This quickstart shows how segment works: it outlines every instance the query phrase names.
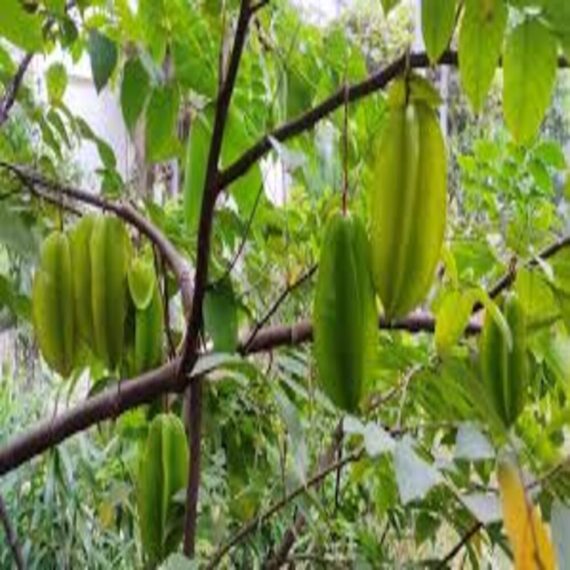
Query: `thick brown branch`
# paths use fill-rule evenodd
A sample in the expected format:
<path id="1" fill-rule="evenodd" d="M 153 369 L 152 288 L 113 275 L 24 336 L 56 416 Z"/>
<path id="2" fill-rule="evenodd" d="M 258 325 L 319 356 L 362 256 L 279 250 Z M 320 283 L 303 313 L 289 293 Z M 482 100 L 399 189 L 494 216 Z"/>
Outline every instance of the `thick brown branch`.
<path id="1" fill-rule="evenodd" d="M 271 138 L 283 142 L 311 129 L 320 121 L 338 109 L 345 104 L 345 96 L 350 103 L 357 101 L 385 88 L 388 83 L 403 72 L 406 66 L 405 54 L 385 67 L 373 73 L 361 81 L 349 86 L 345 95 L 345 86 L 341 87 L 338 91 L 313 108 L 262 137 L 251 148 L 246 151 L 220 174 L 219 183 L 221 188 L 225 188 L 248 171 L 255 163 L 272 149 Z M 409 56 L 409 64 L 411 68 L 425 68 L 431 65 L 429 59 L 425 53 L 416 53 Z M 457 66 L 458 62 L 457 52 L 449 51 L 443 54 L 438 63 L 440 65 Z M 559 58 L 559 67 L 563 68 L 568 67 L 568 59 Z"/>
<path id="2" fill-rule="evenodd" d="M 0 494 L 0 519 L 5 532 L 6 538 L 14 559 L 17 570 L 25 570 L 26 567 L 18 539 L 18 538 L 9 518 L 5 505 L 3 497 Z"/>
<path id="3" fill-rule="evenodd" d="M 227 118 L 241 58 L 246 41 L 248 26 L 252 14 L 250 0 L 241 0 L 236 29 L 226 77 L 220 77 L 220 89 L 218 96 L 206 171 L 198 233 L 196 271 L 194 281 L 194 291 L 190 316 L 187 327 L 182 352 L 179 375 L 183 376 L 191 370 L 195 363 L 198 353 L 200 332 L 203 318 L 202 308 L 207 285 L 211 237 L 216 200 L 219 193 L 218 168 Z M 197 509 L 200 478 L 200 446 L 201 436 L 202 380 L 199 376 L 190 387 L 189 404 L 190 413 L 189 422 L 190 456 L 188 488 L 187 488 L 183 551 L 190 558 L 194 556 L 197 521 Z"/>
<path id="4" fill-rule="evenodd" d="M 5 474 L 77 433 L 83 431 L 100 422 L 115 417 L 128 410 L 151 401 L 161 395 L 168 393 L 180 393 L 187 387 L 190 380 L 187 376 L 176 377 L 182 358 L 177 357 L 164 366 L 135 378 L 122 380 L 119 388 L 111 388 L 79 404 L 49 421 L 42 422 L 28 430 L 16 436 L 0 449 L 0 475 Z M 310 321 L 306 320 L 291 326 L 272 326 L 261 329 L 246 351 L 244 344 L 251 334 L 246 334 L 237 351 L 243 355 L 271 350 L 279 347 L 301 344 L 312 340 L 312 327 Z M 422 331 L 430 332 L 434 330 L 435 320 L 430 314 L 418 313 L 394 323 L 387 323 L 381 318 L 379 322 L 380 328 L 394 330 L 406 330 L 414 333 Z M 466 334 L 474 334 L 480 331 L 480 325 L 472 320 L 466 330 Z"/>
<path id="5" fill-rule="evenodd" d="M 15 102 L 25 74 L 33 58 L 34 54 L 32 53 L 27 53 L 21 61 L 13 77 L 7 86 L 4 94 L 0 100 L 0 128 L 7 120 L 11 109 Z"/>

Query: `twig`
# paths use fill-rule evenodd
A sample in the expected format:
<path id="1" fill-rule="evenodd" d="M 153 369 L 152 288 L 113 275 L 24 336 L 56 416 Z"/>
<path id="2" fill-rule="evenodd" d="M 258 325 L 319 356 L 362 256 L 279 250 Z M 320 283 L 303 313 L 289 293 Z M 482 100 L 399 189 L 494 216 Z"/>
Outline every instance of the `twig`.
<path id="1" fill-rule="evenodd" d="M 334 472 L 341 468 L 348 463 L 355 462 L 361 459 L 363 455 L 362 449 L 347 455 L 340 460 L 327 465 L 314 475 L 304 484 L 299 486 L 283 498 L 272 505 L 265 511 L 248 522 L 226 543 L 215 553 L 206 567 L 208 569 L 215 568 L 230 549 L 240 542 L 250 534 L 270 517 L 278 512 L 303 493 L 309 488 L 320 484 L 329 474 Z"/>
<path id="2" fill-rule="evenodd" d="M 15 102 L 25 74 L 33 58 L 34 54 L 32 53 L 27 53 L 21 61 L 15 73 L 7 87 L 3 96 L 0 100 L 0 128 L 7 120 L 11 109 Z"/>
<path id="3" fill-rule="evenodd" d="M 561 250 L 570 245 L 570 236 L 565 236 L 546 247 L 524 264 L 528 267 L 533 267 L 538 265 L 540 260 L 544 260 L 553 256 Z M 491 298 L 495 298 L 501 294 L 502 292 L 513 284 L 516 278 L 516 267 L 510 267 L 506 274 L 493 285 L 488 293 Z M 477 303 L 474 307 L 474 312 L 483 308 L 482 303 Z"/>
<path id="4" fill-rule="evenodd" d="M 8 515 L 3 497 L 0 494 L 0 518 L 5 532 L 6 538 L 11 550 L 14 561 L 18 570 L 25 570 L 26 567 L 16 532 L 12 525 Z"/>
<path id="5" fill-rule="evenodd" d="M 252 209 L 250 213 L 238 248 L 234 256 L 225 271 L 222 277 L 217 281 L 220 283 L 229 277 L 245 248 L 256 212 L 263 192 L 264 184 L 262 183 L 259 188 Z"/>
<path id="6" fill-rule="evenodd" d="M 444 557 L 440 562 L 436 568 L 441 569 L 445 569 L 448 565 L 455 557 L 470 541 L 479 531 L 484 525 L 478 521 L 469 528 L 467 532 L 463 535 L 459 541 Z"/>
<path id="7" fill-rule="evenodd" d="M 297 536 L 303 532 L 306 524 L 306 518 L 302 512 L 298 512 L 292 524 L 286 531 L 283 536 L 280 544 L 276 551 L 271 553 L 264 563 L 263 568 L 267 570 L 275 570 L 281 567 L 281 566 L 287 558 Z M 337 450 L 341 444 L 343 433 L 342 418 L 333 432 L 333 440 L 325 452 L 319 457 L 318 464 L 318 469 L 322 470 L 333 464 Z M 345 456 L 345 460 L 350 456 Z"/>
<path id="8" fill-rule="evenodd" d="M 302 285 L 306 281 L 311 278 L 319 266 L 315 264 L 297 280 L 293 283 L 287 286 L 284 290 L 274 302 L 264 316 L 256 324 L 250 334 L 243 347 L 243 351 L 247 352 L 260 330 L 271 318 L 277 311 L 281 305 L 291 292 Z"/>

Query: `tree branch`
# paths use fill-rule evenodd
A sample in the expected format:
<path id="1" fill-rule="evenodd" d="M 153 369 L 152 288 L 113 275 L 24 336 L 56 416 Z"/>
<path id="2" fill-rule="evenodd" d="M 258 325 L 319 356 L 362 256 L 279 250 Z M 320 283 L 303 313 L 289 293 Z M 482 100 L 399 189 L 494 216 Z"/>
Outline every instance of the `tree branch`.
<path id="1" fill-rule="evenodd" d="M 25 570 L 26 567 L 16 532 L 12 525 L 8 515 L 3 497 L 0 494 L 0 518 L 5 531 L 6 539 L 11 550 L 17 570 Z"/>
<path id="2" fill-rule="evenodd" d="M 291 292 L 302 285 L 306 281 L 311 278 L 318 268 L 318 264 L 315 264 L 297 280 L 293 283 L 287 286 L 271 306 L 263 318 L 258 321 L 253 328 L 250 335 L 243 346 L 243 350 L 246 352 L 251 344 L 255 339 L 258 333 L 261 329 L 277 311 L 278 309 Z"/>
<path id="3" fill-rule="evenodd" d="M 100 422 L 118 416 L 122 413 L 138 406 L 149 402 L 161 395 L 168 393 L 180 393 L 187 387 L 192 378 L 176 376 L 182 360 L 179 356 L 164 365 L 135 378 L 121 380 L 120 388 L 110 388 L 92 397 L 50 420 L 41 422 L 23 433 L 17 435 L 0 449 L 0 475 L 7 473 L 77 433 L 83 431 Z M 266 327 L 258 331 L 257 335 L 246 350 L 244 346 L 251 334 L 246 334 L 236 350 L 243 356 L 270 350 L 283 346 L 298 345 L 312 340 L 312 325 L 308 319 L 291 326 L 282 325 Z M 404 330 L 414 333 L 423 331 L 430 332 L 434 331 L 435 319 L 428 313 L 416 313 L 407 318 L 389 324 L 383 319 L 379 319 L 379 328 L 389 330 Z M 466 330 L 466 334 L 475 334 L 480 331 L 480 325 L 472 320 Z"/>
<path id="4" fill-rule="evenodd" d="M 313 128 L 318 122 L 338 109 L 345 104 L 345 96 L 349 103 L 355 102 L 385 88 L 388 83 L 402 73 L 406 69 L 407 56 L 403 55 L 398 59 L 370 75 L 363 80 L 347 87 L 346 96 L 344 85 L 332 95 L 316 106 L 294 119 L 266 134 L 247 150 L 221 173 L 219 182 L 221 188 L 225 188 L 244 174 L 260 159 L 272 149 L 270 138 L 283 142 Z M 409 67 L 414 68 L 426 68 L 432 66 L 425 52 L 410 54 L 409 59 Z M 440 58 L 438 65 L 458 66 L 457 52 L 447 51 Z M 558 65 L 562 68 L 568 67 L 569 62 L 564 58 L 559 58 Z"/>
<path id="5" fill-rule="evenodd" d="M 438 569 L 444 569 L 448 567 L 448 565 L 463 548 L 464 546 L 468 544 L 471 540 L 479 531 L 484 525 L 478 521 L 470 527 L 466 533 L 462 536 L 460 540 L 444 557 L 437 566 Z"/>
<path id="6" fill-rule="evenodd" d="M 252 15 L 250 0 L 241 0 L 236 29 L 227 72 L 225 79 L 220 78 L 220 89 L 218 96 L 206 171 L 198 233 L 197 257 L 192 306 L 184 341 L 180 366 L 178 375 L 182 376 L 190 371 L 194 365 L 198 354 L 199 336 L 203 321 L 202 308 L 207 285 L 211 236 L 215 206 L 220 190 L 218 178 L 218 167 L 229 108 L 246 39 L 249 22 Z M 190 387 L 189 402 L 189 435 L 190 443 L 189 474 L 186 499 L 183 552 L 190 558 L 194 557 L 197 520 L 197 509 L 200 479 L 201 407 L 202 409 L 202 377 L 197 377 Z"/>
<path id="7" fill-rule="evenodd" d="M 32 53 L 27 53 L 21 61 L 13 77 L 7 86 L 4 94 L 0 100 L 0 128 L 7 120 L 11 109 L 15 102 L 25 74 L 33 58 L 34 54 Z"/>

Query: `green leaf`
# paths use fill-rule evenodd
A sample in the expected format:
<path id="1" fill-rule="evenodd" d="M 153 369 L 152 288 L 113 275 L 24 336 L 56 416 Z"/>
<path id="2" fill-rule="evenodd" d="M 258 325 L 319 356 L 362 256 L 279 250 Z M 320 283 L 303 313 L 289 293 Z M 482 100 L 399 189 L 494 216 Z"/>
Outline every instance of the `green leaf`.
<path id="1" fill-rule="evenodd" d="M 146 111 L 146 157 L 149 162 L 161 162 L 170 158 L 178 151 L 178 143 L 176 131 L 179 105 L 178 92 L 173 86 L 159 86 L 153 89 Z"/>
<path id="2" fill-rule="evenodd" d="M 238 332 L 237 305 L 231 283 L 229 279 L 209 289 L 206 294 L 204 304 L 204 316 L 205 328 L 207 332 L 212 338 L 214 342 L 214 350 L 217 352 L 234 352 L 237 345 Z"/>
<path id="3" fill-rule="evenodd" d="M 179 509 L 173 499 L 177 492 L 185 487 L 188 475 L 188 448 L 183 424 L 175 414 L 160 414 L 154 418 L 150 426 L 148 436 L 141 455 L 138 479 L 137 498 L 143 549 L 150 564 L 154 566 L 163 560 L 177 548 L 182 532 L 183 509 Z"/>
<path id="4" fill-rule="evenodd" d="M 503 0 L 466 0 L 464 12 L 459 34 L 459 65 L 461 82 L 475 112 L 480 111 L 489 90 L 494 76 L 501 51 L 503 37 L 507 21 L 508 11 Z"/>
<path id="5" fill-rule="evenodd" d="M 128 273 L 128 284 L 131 297 L 136 308 L 144 311 L 151 302 L 156 281 L 153 264 L 141 257 L 137 257 L 131 263 Z"/>
<path id="6" fill-rule="evenodd" d="M 96 29 L 92 29 L 89 33 L 88 50 L 90 58 L 93 78 L 98 94 L 106 85 L 117 63 L 118 55 L 116 44 L 111 40 Z"/>
<path id="7" fill-rule="evenodd" d="M 451 290 L 443 298 L 438 308 L 436 315 L 435 340 L 437 351 L 440 356 L 444 356 L 458 341 L 468 323 L 475 300 L 475 296 L 473 291 L 462 292 L 455 290 Z"/>
<path id="8" fill-rule="evenodd" d="M 545 165 L 560 170 L 564 170 L 567 166 L 566 159 L 563 150 L 558 142 L 551 140 L 545 140 L 540 142 L 534 150 L 534 155 L 542 161 Z"/>
<path id="9" fill-rule="evenodd" d="M 50 65 L 50 66 L 46 72 L 46 82 L 49 102 L 52 104 L 60 102 L 62 99 L 68 84 L 68 77 L 64 64 L 57 62 Z"/>
<path id="10" fill-rule="evenodd" d="M 422 30 L 424 41 L 429 58 L 434 64 L 438 60 L 449 44 L 454 28 L 456 8 L 456 0 L 422 0 Z"/>
<path id="11" fill-rule="evenodd" d="M 120 94 L 121 107 L 125 123 L 129 131 L 133 130 L 140 115 L 143 109 L 149 93 L 150 81 L 147 72 L 138 57 L 133 57 L 127 61 L 124 67 Z"/>
<path id="12" fill-rule="evenodd" d="M 2 0 L 2 14 L 0 18 L 0 36 L 4 37 L 10 42 L 26 51 L 33 52 L 41 51 L 43 44 L 41 21 L 37 14 L 31 14 L 24 9 L 22 3 L 18 0 Z"/>
<path id="13" fill-rule="evenodd" d="M 63 15 L 65 11 L 65 7 L 66 1 L 64 0 L 45 0 L 46 7 L 51 10 L 58 13 L 58 14 Z"/>
<path id="14" fill-rule="evenodd" d="M 385 15 L 388 15 L 391 10 L 401 1 L 399 0 L 381 0 L 382 5 Z"/>
<path id="15" fill-rule="evenodd" d="M 0 202 L 0 243 L 17 254 L 26 259 L 32 259 L 38 254 L 38 245 L 37 240 L 29 227 L 24 222 L 23 218 L 15 212 L 8 209 L 5 205 Z"/>
<path id="16" fill-rule="evenodd" d="M 205 181 L 205 176 L 211 138 L 211 125 L 208 119 L 208 114 L 199 114 L 193 118 L 191 126 L 187 145 L 183 195 L 185 220 L 187 229 L 191 235 L 196 235 L 198 230 L 198 223 L 201 207 Z"/>
<path id="17" fill-rule="evenodd" d="M 504 82 L 503 105 L 505 121 L 516 142 L 524 144 L 534 137 L 538 130 L 551 98 L 557 71 L 557 43 L 546 27 L 536 18 L 527 18 L 510 33 L 507 39 L 504 56 Z"/>

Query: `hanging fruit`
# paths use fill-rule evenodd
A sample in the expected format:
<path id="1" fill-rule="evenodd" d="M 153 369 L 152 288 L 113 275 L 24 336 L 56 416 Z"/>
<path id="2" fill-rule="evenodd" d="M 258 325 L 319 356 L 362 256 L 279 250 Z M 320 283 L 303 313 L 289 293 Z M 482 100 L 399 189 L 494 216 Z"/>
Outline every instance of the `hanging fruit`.
<path id="1" fill-rule="evenodd" d="M 487 312 L 480 343 L 481 374 L 489 400 L 495 412 L 507 428 L 514 423 L 524 408 L 529 378 L 529 364 L 527 352 L 527 333 L 526 318 L 523 307 L 515 294 L 508 294 L 504 301 L 503 313 L 510 329 L 512 342 L 510 347 L 505 335 L 491 315 Z"/>
<path id="2" fill-rule="evenodd" d="M 188 459 L 189 453 L 183 424 L 175 414 L 158 414 L 151 423 L 146 443 L 141 451 L 137 489 L 137 502 L 140 521 L 141 537 L 144 554 L 150 566 L 154 568 L 178 547 L 182 535 L 184 509 L 174 500 L 174 496 L 186 486 L 188 474 Z"/>
<path id="3" fill-rule="evenodd" d="M 81 218 L 71 231 L 69 236 L 71 256 L 73 287 L 73 296 L 76 327 L 78 335 L 85 345 L 90 348 L 94 345 L 95 339 L 92 304 L 91 253 L 90 242 L 93 228 L 97 218 L 93 215 L 88 215 Z"/>
<path id="4" fill-rule="evenodd" d="M 444 235 L 446 215 L 446 151 L 435 108 L 439 102 L 439 95 L 425 79 L 413 75 L 405 79 L 397 79 L 390 91 L 387 123 L 376 149 L 369 185 L 371 212 L 371 225 L 372 271 L 375 288 L 382 302 L 386 317 L 391 319 L 403 316 L 420 303 L 428 293 L 439 257 Z"/>
<path id="5" fill-rule="evenodd" d="M 92 305 L 95 339 L 95 353 L 111 370 L 116 369 L 122 357 L 124 341 L 124 327 L 127 309 L 127 273 L 129 264 L 130 244 L 128 234 L 123 223 L 117 218 L 105 215 L 98 218 L 94 224 L 90 244 L 91 255 Z"/>
<path id="6" fill-rule="evenodd" d="M 39 266 L 34 276 L 32 292 L 32 311 L 33 323 L 40 350 L 48 365 L 64 377 L 68 376 L 73 368 L 76 344 L 74 322 L 73 299 L 73 283 L 71 263 L 70 245 L 66 234 L 60 231 L 54 231 L 44 241 L 41 248 Z"/>
<path id="7" fill-rule="evenodd" d="M 369 379 L 374 356 L 377 325 L 374 294 L 369 268 L 369 247 L 364 225 L 354 217 L 337 213 L 330 218 L 326 226 L 322 245 L 313 315 L 315 341 L 314 346 L 319 380 L 324 391 L 337 407 L 352 413 L 357 410 Z"/>

